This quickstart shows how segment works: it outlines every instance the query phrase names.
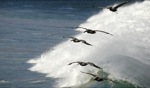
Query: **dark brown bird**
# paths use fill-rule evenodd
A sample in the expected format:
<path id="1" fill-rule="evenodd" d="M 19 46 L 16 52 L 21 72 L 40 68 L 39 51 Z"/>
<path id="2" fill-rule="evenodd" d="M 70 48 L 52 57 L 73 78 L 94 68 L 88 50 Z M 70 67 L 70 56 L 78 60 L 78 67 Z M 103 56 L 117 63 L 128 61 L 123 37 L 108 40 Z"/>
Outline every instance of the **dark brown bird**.
<path id="1" fill-rule="evenodd" d="M 96 32 L 100 32 L 111 35 L 112 37 L 113 35 L 112 34 L 105 31 L 99 30 L 94 30 L 82 27 L 76 27 L 79 28 L 85 29 L 84 33 L 86 33 L 86 32 L 90 34 L 95 34 Z"/>
<path id="2" fill-rule="evenodd" d="M 128 2 L 129 1 L 124 1 L 126 2 L 123 2 L 113 7 L 114 6 L 108 7 L 106 8 L 113 12 L 116 12 L 118 8 L 122 6 Z"/>
<path id="3" fill-rule="evenodd" d="M 93 46 L 91 45 L 93 44 L 88 43 L 84 40 L 78 39 L 74 37 L 68 37 L 73 39 L 70 41 L 72 41 L 76 43 L 82 42 L 83 43 L 87 45 Z"/>
<path id="4" fill-rule="evenodd" d="M 107 80 L 107 81 L 111 81 L 117 83 L 111 79 L 106 78 L 102 78 L 97 75 L 91 74 L 93 73 L 88 73 L 80 71 L 82 72 L 80 73 L 86 73 L 84 74 L 92 75 L 94 78 L 94 80 L 99 82 Z"/>
<path id="5" fill-rule="evenodd" d="M 84 66 L 89 65 L 99 69 L 103 69 L 102 68 L 98 66 L 91 62 L 84 62 L 79 61 L 75 62 L 72 62 L 67 65 L 70 65 L 74 63 L 78 63 L 79 65 Z"/>

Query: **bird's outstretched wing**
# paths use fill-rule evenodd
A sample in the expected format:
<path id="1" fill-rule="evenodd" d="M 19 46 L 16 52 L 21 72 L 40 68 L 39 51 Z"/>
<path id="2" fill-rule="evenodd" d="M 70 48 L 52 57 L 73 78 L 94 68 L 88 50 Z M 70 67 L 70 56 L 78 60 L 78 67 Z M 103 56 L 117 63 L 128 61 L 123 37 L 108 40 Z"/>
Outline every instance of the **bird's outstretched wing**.
<path id="1" fill-rule="evenodd" d="M 77 28 L 88 29 L 88 28 L 78 26 L 76 27 L 63 27 L 66 28 Z"/>
<path id="2" fill-rule="evenodd" d="M 72 39 L 76 39 L 78 38 L 72 37 L 68 37 Z"/>
<path id="3" fill-rule="evenodd" d="M 74 37 L 68 37 L 74 39 L 76 38 Z"/>
<path id="4" fill-rule="evenodd" d="M 99 69 L 103 69 L 102 68 L 98 66 L 91 62 L 87 62 L 88 64 Z"/>
<path id="5" fill-rule="evenodd" d="M 126 2 L 123 2 L 114 7 L 114 9 L 116 9 L 122 6 L 128 2 L 129 1 L 124 1 Z"/>
<path id="6" fill-rule="evenodd" d="M 63 38 L 67 38 L 76 39 L 75 37 L 64 37 L 63 35 Z"/>
<path id="7" fill-rule="evenodd" d="M 77 28 L 87 29 L 85 30 L 90 30 L 90 29 L 83 27 L 79 27 Z"/>
<path id="8" fill-rule="evenodd" d="M 82 73 L 88 74 L 93 76 L 96 77 L 98 76 L 91 73 L 84 72 L 80 71 Z"/>
<path id="9" fill-rule="evenodd" d="M 94 31 L 100 32 L 111 35 L 112 36 L 114 35 L 110 33 L 105 31 L 100 30 L 96 30 Z"/>
<path id="10" fill-rule="evenodd" d="M 98 8 L 103 9 L 107 7 L 100 7 L 92 5 L 90 6 L 93 8 Z"/>
<path id="11" fill-rule="evenodd" d="M 88 43 L 84 40 L 80 40 L 81 42 L 87 45 L 94 46 L 92 44 Z"/>
<path id="12" fill-rule="evenodd" d="M 98 7 L 99 9 L 103 9 L 107 7 Z"/>
<path id="13" fill-rule="evenodd" d="M 114 83 L 119 83 L 109 78 L 102 78 L 105 80 L 110 81 Z"/>
<path id="14" fill-rule="evenodd" d="M 79 28 L 88 30 L 92 30 L 84 27 L 77 26 L 79 27 L 67 27 L 70 28 Z"/>
<path id="15" fill-rule="evenodd" d="M 74 63 L 80 63 L 78 61 L 76 62 L 72 62 L 67 65 L 70 65 Z"/>

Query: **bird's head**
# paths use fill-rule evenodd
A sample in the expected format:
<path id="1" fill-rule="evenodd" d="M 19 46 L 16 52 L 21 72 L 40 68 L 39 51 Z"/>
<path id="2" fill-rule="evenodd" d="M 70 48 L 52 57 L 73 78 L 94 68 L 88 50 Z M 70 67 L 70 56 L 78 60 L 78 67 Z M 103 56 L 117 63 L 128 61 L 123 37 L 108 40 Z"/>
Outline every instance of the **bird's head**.
<path id="1" fill-rule="evenodd" d="M 83 33 L 85 33 L 89 31 L 90 31 L 90 29 L 86 29 Z"/>
<path id="2" fill-rule="evenodd" d="M 67 64 L 69 65 L 73 64 L 71 63 Z"/>
<path id="3" fill-rule="evenodd" d="M 86 30 L 82 33 L 86 33 L 88 31 Z"/>
<path id="4" fill-rule="evenodd" d="M 74 39 L 69 40 L 72 41 L 74 41 Z"/>

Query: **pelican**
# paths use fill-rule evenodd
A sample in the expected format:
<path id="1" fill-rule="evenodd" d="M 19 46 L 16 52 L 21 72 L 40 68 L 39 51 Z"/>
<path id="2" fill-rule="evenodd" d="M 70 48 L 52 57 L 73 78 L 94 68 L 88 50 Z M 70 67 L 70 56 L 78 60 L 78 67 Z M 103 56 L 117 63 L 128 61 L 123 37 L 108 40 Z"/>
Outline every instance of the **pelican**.
<path id="1" fill-rule="evenodd" d="M 86 33 L 86 32 L 90 34 L 95 34 L 96 32 L 100 32 L 111 35 L 112 37 L 113 35 L 112 34 L 105 31 L 99 30 L 94 30 L 83 27 L 77 27 L 75 28 L 80 28 L 85 29 L 84 33 Z"/>
<path id="2" fill-rule="evenodd" d="M 111 6 L 112 7 L 108 7 L 106 8 L 113 12 L 116 12 L 118 8 L 122 6 L 128 2 L 129 1 L 124 1 L 126 2 L 123 2 L 113 7 Z"/>
<path id="3" fill-rule="evenodd" d="M 113 7 L 114 6 L 106 7 L 106 8 L 113 12 L 116 12 L 118 8 L 122 6 L 127 3 L 128 3 L 128 1 L 124 1 L 126 2 L 123 2 Z M 105 8 L 103 7 L 97 7 L 100 8 Z"/>
<path id="4" fill-rule="evenodd" d="M 74 37 L 70 37 L 68 38 L 72 38 L 71 42 L 72 41 L 76 43 L 81 42 L 87 45 L 93 46 L 89 43 L 88 43 L 84 40 L 78 39 Z"/>
<path id="5" fill-rule="evenodd" d="M 111 79 L 106 78 L 102 78 L 97 75 L 90 73 L 79 71 L 82 73 L 90 75 L 94 77 L 93 81 L 94 80 L 99 82 L 107 80 L 108 81 L 114 82 L 117 83 Z"/>
<path id="6" fill-rule="evenodd" d="M 75 62 L 72 62 L 67 65 L 70 65 L 74 63 L 78 63 L 79 65 L 84 66 L 89 65 L 99 69 L 103 69 L 102 68 L 98 66 L 91 62 L 84 62 L 79 61 Z"/>

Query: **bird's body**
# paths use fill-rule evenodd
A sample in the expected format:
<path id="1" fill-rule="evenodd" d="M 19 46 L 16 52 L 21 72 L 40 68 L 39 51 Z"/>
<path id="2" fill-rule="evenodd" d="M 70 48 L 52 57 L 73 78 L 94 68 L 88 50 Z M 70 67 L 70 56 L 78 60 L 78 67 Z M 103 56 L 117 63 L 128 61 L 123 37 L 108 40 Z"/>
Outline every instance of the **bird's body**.
<path id="1" fill-rule="evenodd" d="M 94 80 L 100 82 L 106 80 L 105 78 L 95 77 Z"/>
<path id="2" fill-rule="evenodd" d="M 90 34 L 95 34 L 97 32 L 95 30 L 85 29 L 87 30 L 83 32 L 85 33 L 86 32 Z"/>
<path id="3" fill-rule="evenodd" d="M 118 10 L 112 7 L 111 7 L 106 8 L 113 12 L 116 12 Z"/>
<path id="4" fill-rule="evenodd" d="M 76 43 L 77 43 L 81 42 L 87 45 L 93 46 L 92 45 L 84 40 L 78 39 L 74 37 L 69 37 L 73 39 L 72 40 L 70 40 Z"/>
<path id="5" fill-rule="evenodd" d="M 84 62 L 78 61 L 76 62 L 72 62 L 67 65 L 70 65 L 74 63 L 78 63 L 79 65 L 84 66 L 89 65 L 99 69 L 103 69 L 91 62 Z"/>
<path id="6" fill-rule="evenodd" d="M 76 38 L 74 38 L 70 41 L 77 42 L 75 43 L 80 42 L 80 40 Z"/>
<path id="7" fill-rule="evenodd" d="M 95 32 L 100 32 L 111 35 L 112 37 L 113 35 L 112 34 L 105 31 L 99 30 L 94 30 L 83 27 L 78 27 L 79 28 L 85 29 L 84 33 L 95 34 L 97 33 Z M 76 27 L 76 28 L 77 28 L 77 27 Z"/>

